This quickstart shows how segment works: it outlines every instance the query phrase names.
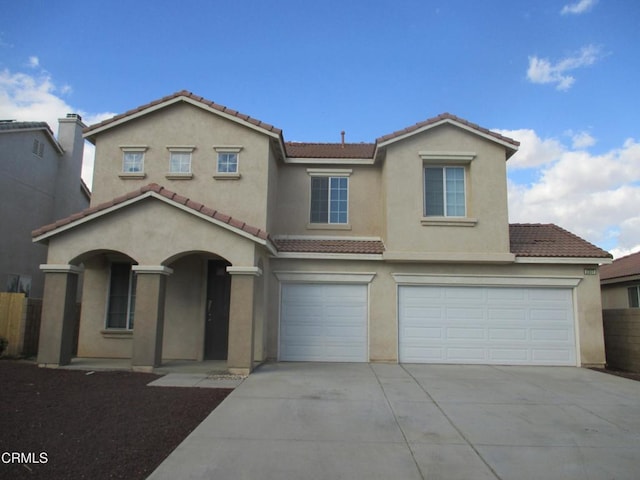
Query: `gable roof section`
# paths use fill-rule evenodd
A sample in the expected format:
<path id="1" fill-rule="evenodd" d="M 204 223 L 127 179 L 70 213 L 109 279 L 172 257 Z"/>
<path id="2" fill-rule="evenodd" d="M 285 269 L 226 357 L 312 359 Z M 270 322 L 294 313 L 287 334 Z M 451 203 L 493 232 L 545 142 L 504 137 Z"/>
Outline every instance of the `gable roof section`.
<path id="1" fill-rule="evenodd" d="M 449 113 L 443 113 L 439 115 L 392 133 L 379 137 L 376 141 L 376 150 L 385 147 L 390 144 L 429 129 L 445 124 L 451 124 L 495 142 L 506 148 L 507 152 L 507 158 L 511 157 L 518 149 L 520 143 L 515 140 L 497 133 Z"/>
<path id="2" fill-rule="evenodd" d="M 602 266 L 600 270 L 600 276 L 601 280 L 620 279 L 622 280 L 626 277 L 631 277 L 640 276 L 640 252 L 639 252 L 614 260 L 611 264 Z"/>
<path id="3" fill-rule="evenodd" d="M 597 258 L 608 259 L 612 256 L 607 252 L 566 230 L 552 224 L 510 224 L 509 228 L 511 253 L 519 257 L 553 257 L 576 258 Z"/>
<path id="4" fill-rule="evenodd" d="M 219 225 L 265 245 L 272 242 L 266 231 L 256 228 L 230 216 L 180 195 L 157 184 L 153 183 L 129 193 L 92 207 L 40 228 L 32 232 L 33 241 L 37 243 L 61 232 L 146 198 L 153 197 L 208 219 Z"/>
<path id="5" fill-rule="evenodd" d="M 242 124 L 250 128 L 260 131 L 278 139 L 283 143 L 282 136 L 282 130 L 271 125 L 214 102 L 192 93 L 186 90 L 182 90 L 173 94 L 143 105 L 84 129 L 84 137 L 91 141 L 96 134 L 124 123 L 131 120 L 176 103 L 182 102 L 186 102 L 220 115 Z"/>

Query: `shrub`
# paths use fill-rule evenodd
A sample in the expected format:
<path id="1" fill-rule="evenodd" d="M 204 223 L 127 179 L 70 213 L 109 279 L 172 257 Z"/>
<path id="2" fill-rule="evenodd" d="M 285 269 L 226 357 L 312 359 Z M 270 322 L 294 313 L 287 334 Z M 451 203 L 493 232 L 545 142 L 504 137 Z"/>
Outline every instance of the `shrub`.
<path id="1" fill-rule="evenodd" d="M 0 337 L 0 357 L 4 352 L 5 350 L 8 345 L 8 340 L 3 337 Z"/>

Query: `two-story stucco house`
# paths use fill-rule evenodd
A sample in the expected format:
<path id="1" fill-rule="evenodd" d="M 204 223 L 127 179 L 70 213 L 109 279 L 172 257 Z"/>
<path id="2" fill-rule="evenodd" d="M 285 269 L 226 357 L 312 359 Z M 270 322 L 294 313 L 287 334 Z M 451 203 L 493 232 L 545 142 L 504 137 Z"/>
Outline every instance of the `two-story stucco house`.
<path id="1" fill-rule="evenodd" d="M 277 128 L 183 90 L 85 129 L 84 136 L 97 147 L 91 208 L 33 232 L 34 241 L 49 244 L 39 364 L 57 365 L 69 362 L 72 331 L 69 297 L 79 272 L 85 272 L 78 356 L 130 358 L 134 369 L 150 369 L 170 359 L 223 359 L 231 372 L 248 373 L 259 361 L 419 362 L 548 365 L 601 365 L 605 363 L 598 266 L 611 261 L 608 253 L 554 225 L 508 225 L 506 162 L 518 149 L 518 142 L 447 113 L 365 144 L 288 143 Z"/>
<path id="2" fill-rule="evenodd" d="M 0 222 L 3 231 L 0 237 L 0 291 L 19 292 L 34 298 L 43 298 L 44 276 L 38 267 L 47 260 L 47 249 L 45 244 L 33 244 L 30 240 L 32 230 L 83 209 L 89 206 L 90 194 L 81 177 L 84 142 L 82 132 L 85 126 L 77 114 L 68 114 L 65 118 L 59 119 L 57 139 L 46 122 L 36 121 L 27 122 L 8 120 L 0 121 Z"/>

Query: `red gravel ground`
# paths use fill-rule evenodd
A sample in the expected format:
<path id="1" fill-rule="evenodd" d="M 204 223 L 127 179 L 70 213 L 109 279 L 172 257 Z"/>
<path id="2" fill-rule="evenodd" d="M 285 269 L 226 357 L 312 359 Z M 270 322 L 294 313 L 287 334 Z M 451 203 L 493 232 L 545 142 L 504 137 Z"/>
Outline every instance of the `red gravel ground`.
<path id="1" fill-rule="evenodd" d="M 136 480 L 146 478 L 177 446 L 232 390 L 228 389 L 153 387 L 146 386 L 159 376 L 153 374 L 126 372 L 97 372 L 90 374 L 84 371 L 42 369 L 30 363 L 0 359 L 0 479 L 85 479 L 89 480 L 118 479 Z M 32 457 L 29 463 L 14 463 L 11 459 L 14 451 Z"/>

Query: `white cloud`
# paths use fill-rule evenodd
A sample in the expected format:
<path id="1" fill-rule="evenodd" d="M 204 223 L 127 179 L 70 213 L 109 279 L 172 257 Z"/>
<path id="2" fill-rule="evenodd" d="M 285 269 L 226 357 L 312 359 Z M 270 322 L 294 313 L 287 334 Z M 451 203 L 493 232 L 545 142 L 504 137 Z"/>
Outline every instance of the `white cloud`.
<path id="1" fill-rule="evenodd" d="M 577 2 L 572 4 L 568 4 L 563 7 L 560 13 L 564 15 L 569 14 L 580 14 L 585 13 L 590 10 L 596 5 L 598 0 L 580 0 Z"/>
<path id="2" fill-rule="evenodd" d="M 572 141 L 572 149 L 585 149 L 590 147 L 596 144 L 596 139 L 591 135 L 587 132 L 579 132 L 575 133 L 570 131 L 566 133 L 571 137 Z"/>
<path id="3" fill-rule="evenodd" d="M 563 91 L 568 90 L 575 82 L 575 78 L 567 73 L 576 69 L 592 65 L 601 58 L 602 54 L 599 47 L 592 45 L 588 45 L 575 54 L 562 59 L 554 64 L 547 59 L 534 56 L 529 56 L 529 66 L 527 72 L 527 77 L 532 83 L 543 84 L 556 84 L 556 89 Z"/>
<path id="4" fill-rule="evenodd" d="M 538 176 L 530 185 L 519 184 L 512 180 L 509 181 L 509 198 L 510 222 L 555 223 L 604 248 L 611 248 L 616 257 L 636 250 L 640 245 L 640 198 L 640 142 L 629 138 L 621 147 L 599 155 L 593 155 L 584 150 L 576 150 L 563 146 L 556 140 L 541 139 L 530 130 L 526 130 L 528 137 L 521 137 L 521 150 L 510 159 L 507 165 L 510 170 L 521 167 L 523 163 L 537 164 L 529 160 L 523 160 L 518 157 L 547 159 L 538 163 Z M 502 131 L 502 133 L 517 139 L 521 131 Z M 558 147 L 553 155 L 549 155 L 548 144 Z"/>
<path id="5" fill-rule="evenodd" d="M 31 56 L 28 60 L 28 66 L 32 68 L 37 68 L 39 65 L 39 58 L 35 56 Z"/>
<path id="6" fill-rule="evenodd" d="M 22 121 L 46 121 L 53 131 L 57 133 L 58 119 L 71 112 L 80 114 L 87 125 L 93 124 L 116 115 L 110 112 L 100 113 L 89 113 L 68 104 L 61 96 L 70 93 L 73 89 L 67 84 L 58 89 L 47 72 L 43 72 L 38 75 L 31 75 L 23 73 L 14 73 L 5 68 L 0 73 L 0 118 Z M 85 142 L 82 177 L 88 185 L 91 185 L 93 173 L 94 147 Z"/>
<path id="7" fill-rule="evenodd" d="M 534 130 L 529 129 L 511 130 L 498 130 L 496 132 L 520 142 L 520 146 L 518 152 L 510 159 L 508 164 L 510 168 L 532 168 L 547 164 L 559 159 L 565 151 L 565 147 L 557 139 L 541 139 Z"/>

